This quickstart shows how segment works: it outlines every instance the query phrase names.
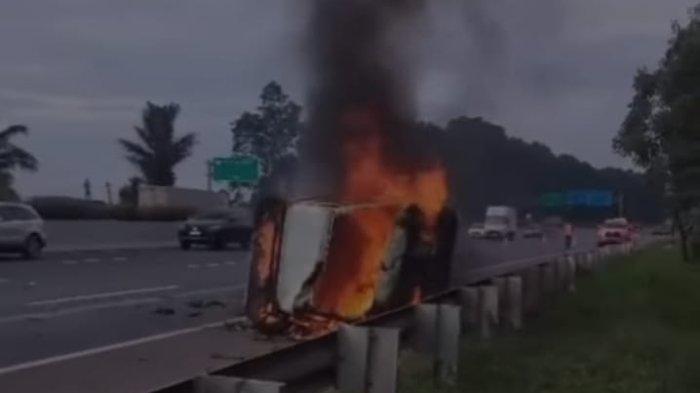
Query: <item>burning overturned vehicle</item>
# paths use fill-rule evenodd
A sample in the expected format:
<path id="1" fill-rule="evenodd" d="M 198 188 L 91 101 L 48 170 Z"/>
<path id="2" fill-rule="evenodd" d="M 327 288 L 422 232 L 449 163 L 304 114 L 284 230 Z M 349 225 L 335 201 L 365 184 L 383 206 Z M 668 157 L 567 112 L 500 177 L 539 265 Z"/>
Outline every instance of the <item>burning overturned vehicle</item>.
<path id="1" fill-rule="evenodd" d="M 297 337 L 307 337 L 326 332 L 342 321 L 355 321 L 421 300 L 423 296 L 435 293 L 447 288 L 456 227 L 455 214 L 448 208 L 441 209 L 433 221 L 416 205 L 402 206 L 398 204 L 375 203 L 365 204 L 338 204 L 315 201 L 303 201 L 290 204 L 271 200 L 262 204 L 258 213 L 256 240 L 251 268 L 247 306 L 248 316 L 259 330 L 270 334 L 287 333 Z"/>
<path id="2" fill-rule="evenodd" d="M 406 40 L 398 28 L 422 8 L 423 1 L 317 1 L 312 18 L 311 62 L 314 68 L 309 117 L 298 151 L 304 179 L 294 179 L 299 188 L 292 195 L 330 195 L 322 200 L 303 200 L 290 203 L 272 199 L 262 202 L 257 213 L 247 303 L 247 314 L 259 330 L 269 333 L 285 333 L 300 337 L 309 337 L 329 331 L 341 321 L 358 321 L 413 302 L 447 287 L 457 224 L 456 216 L 449 206 L 448 173 L 441 161 L 439 146 L 431 142 L 431 129 L 416 122 L 413 110 L 409 66 L 401 57 L 400 44 Z"/>

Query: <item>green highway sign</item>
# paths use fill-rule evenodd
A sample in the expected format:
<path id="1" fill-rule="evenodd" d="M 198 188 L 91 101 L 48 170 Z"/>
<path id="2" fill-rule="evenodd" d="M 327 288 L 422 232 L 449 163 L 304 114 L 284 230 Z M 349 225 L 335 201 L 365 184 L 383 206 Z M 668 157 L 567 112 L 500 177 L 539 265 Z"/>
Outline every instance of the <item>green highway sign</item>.
<path id="1" fill-rule="evenodd" d="M 540 201 L 541 206 L 552 208 L 557 208 L 562 207 L 566 205 L 566 196 L 562 193 L 548 193 L 541 196 Z"/>
<path id="2" fill-rule="evenodd" d="M 213 180 L 230 182 L 254 184 L 258 182 L 262 174 L 260 159 L 254 156 L 240 155 L 226 158 L 216 158 L 212 160 L 211 169 Z"/>
<path id="3" fill-rule="evenodd" d="M 609 190 L 569 190 L 564 192 L 544 193 L 540 198 L 540 206 L 548 208 L 579 207 L 590 207 L 597 208 L 612 207 L 615 203 L 615 196 L 613 191 Z"/>

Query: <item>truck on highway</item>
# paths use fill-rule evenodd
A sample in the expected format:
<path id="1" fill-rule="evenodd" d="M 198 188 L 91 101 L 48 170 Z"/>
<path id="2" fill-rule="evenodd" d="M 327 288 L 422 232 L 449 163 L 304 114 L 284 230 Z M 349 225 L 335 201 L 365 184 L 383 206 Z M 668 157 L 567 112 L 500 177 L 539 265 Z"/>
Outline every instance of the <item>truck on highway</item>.
<path id="1" fill-rule="evenodd" d="M 508 206 L 489 206 L 486 211 L 486 215 L 484 224 L 484 228 L 487 238 L 498 239 L 503 239 L 514 240 L 517 232 L 517 212 L 515 208 Z"/>

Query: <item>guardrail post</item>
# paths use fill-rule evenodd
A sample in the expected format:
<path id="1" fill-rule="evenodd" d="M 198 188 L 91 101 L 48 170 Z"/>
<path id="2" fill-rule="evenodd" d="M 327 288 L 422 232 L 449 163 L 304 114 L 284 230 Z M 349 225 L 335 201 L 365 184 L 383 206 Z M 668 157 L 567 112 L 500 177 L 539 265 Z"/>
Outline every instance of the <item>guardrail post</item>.
<path id="1" fill-rule="evenodd" d="M 499 310 L 499 314 L 503 322 L 510 328 L 517 330 L 522 329 L 522 279 L 517 276 L 507 276 L 505 277 L 499 277 L 492 279 L 493 284 L 498 288 Z"/>
<path id="2" fill-rule="evenodd" d="M 576 282 L 577 266 L 575 258 L 572 254 L 566 257 L 566 290 L 570 293 L 576 292 Z"/>
<path id="3" fill-rule="evenodd" d="M 617 244 L 613 246 L 613 256 L 619 256 L 623 254 L 624 252 L 624 244 Z"/>
<path id="4" fill-rule="evenodd" d="M 624 251 L 625 251 L 625 255 L 630 255 L 632 252 L 634 248 L 634 244 L 631 240 L 630 242 L 626 242 L 624 246 L 625 246 Z"/>
<path id="5" fill-rule="evenodd" d="M 284 392 L 285 384 L 277 382 L 256 380 L 233 377 L 211 375 L 213 376 L 202 376 L 194 379 L 195 393 L 280 393 Z"/>
<path id="6" fill-rule="evenodd" d="M 606 270 L 609 264 L 610 259 L 613 257 L 612 253 L 611 246 L 606 246 L 599 248 L 599 257 L 597 265 L 597 270 L 602 271 Z"/>
<path id="7" fill-rule="evenodd" d="M 464 287 L 459 290 L 458 297 L 461 308 L 461 322 L 462 332 L 466 332 L 477 327 L 479 320 L 479 291 L 478 287 Z"/>
<path id="8" fill-rule="evenodd" d="M 499 319 L 499 312 L 498 287 L 491 285 L 484 285 L 479 287 L 479 311 L 480 333 L 480 337 L 483 339 L 491 339 L 493 327 L 498 325 Z"/>
<path id="9" fill-rule="evenodd" d="M 507 291 L 505 304 L 507 317 L 506 317 L 509 327 L 514 330 L 518 330 L 522 329 L 523 323 L 523 284 L 521 276 L 509 276 L 506 281 L 507 283 L 506 287 Z"/>
<path id="10" fill-rule="evenodd" d="M 423 304 L 416 307 L 415 330 L 414 342 L 418 351 L 432 355 L 433 359 L 434 380 L 436 384 L 444 383 L 451 384 L 456 383 L 459 352 L 460 323 L 461 307 L 447 304 Z"/>
<path id="11" fill-rule="evenodd" d="M 584 253 L 578 254 L 577 263 L 577 269 L 583 273 L 589 274 L 593 271 L 594 267 L 594 252 L 590 251 Z"/>
<path id="12" fill-rule="evenodd" d="M 491 337 L 493 327 L 498 325 L 499 319 L 499 291 L 497 286 L 493 285 L 482 285 L 478 286 L 462 288 L 459 294 L 459 300 L 461 307 L 462 327 L 464 332 L 473 329 L 477 329 L 480 338 L 487 339 Z"/>
<path id="13" fill-rule="evenodd" d="M 541 275 L 542 292 L 545 294 L 551 294 L 557 291 L 556 279 L 556 272 L 555 270 L 556 260 L 540 265 L 539 267 Z"/>
<path id="14" fill-rule="evenodd" d="M 398 367 L 399 329 L 361 327 L 357 326 L 343 325 L 338 331 L 338 346 L 339 360 L 337 366 L 337 387 L 340 392 L 347 393 L 391 393 L 396 392 L 397 373 Z"/>
<path id="15" fill-rule="evenodd" d="M 524 313 L 529 315 L 536 314 L 539 308 L 539 304 L 541 296 L 542 288 L 540 268 L 537 266 L 526 269 L 522 273 L 523 295 L 523 301 Z"/>
<path id="16" fill-rule="evenodd" d="M 592 264 L 592 270 L 595 271 L 599 268 L 597 266 L 600 262 L 602 258 L 601 252 L 600 252 L 599 248 L 596 248 L 595 250 L 591 252 Z"/>
<path id="17" fill-rule="evenodd" d="M 555 264 L 555 277 L 557 291 L 566 291 L 568 288 L 568 256 L 563 256 L 556 259 Z"/>

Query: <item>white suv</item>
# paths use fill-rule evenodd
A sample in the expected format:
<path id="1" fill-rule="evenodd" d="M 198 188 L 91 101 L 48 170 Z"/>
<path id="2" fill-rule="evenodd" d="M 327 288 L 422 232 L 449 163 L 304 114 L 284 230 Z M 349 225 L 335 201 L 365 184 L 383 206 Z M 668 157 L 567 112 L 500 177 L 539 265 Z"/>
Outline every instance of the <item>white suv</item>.
<path id="1" fill-rule="evenodd" d="M 40 257 L 43 249 L 46 245 L 46 236 L 44 230 L 44 222 L 34 209 L 27 205 L 16 203 L 0 203 L 0 252 L 20 252 L 28 259 L 34 259 Z"/>

